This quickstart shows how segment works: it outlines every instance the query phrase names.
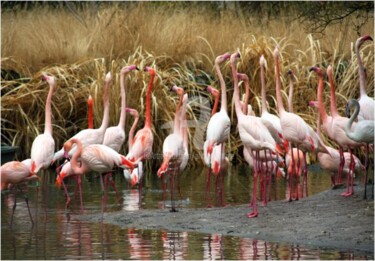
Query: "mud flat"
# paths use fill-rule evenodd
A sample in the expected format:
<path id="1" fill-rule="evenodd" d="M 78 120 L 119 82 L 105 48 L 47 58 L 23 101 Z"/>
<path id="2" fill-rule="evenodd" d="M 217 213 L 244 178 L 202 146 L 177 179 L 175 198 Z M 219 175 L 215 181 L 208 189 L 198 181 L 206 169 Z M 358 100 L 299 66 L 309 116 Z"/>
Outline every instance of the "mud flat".
<path id="1" fill-rule="evenodd" d="M 169 209 L 140 210 L 132 212 L 124 211 L 105 213 L 104 218 L 104 223 L 117 225 L 124 228 L 153 229 L 165 229 L 175 231 L 191 231 L 205 233 L 216 233 L 224 235 L 253 238 L 273 242 L 284 242 L 312 248 L 319 248 L 366 253 L 374 257 L 374 199 L 363 200 L 363 187 L 355 185 L 355 195 L 346 198 L 339 195 L 346 189 L 328 190 L 315 195 L 292 202 L 280 201 L 269 202 L 266 207 L 259 205 L 259 217 L 250 219 L 245 216 L 250 210 L 248 205 L 231 205 L 220 208 L 179 208 L 177 213 L 169 212 Z M 83 220 L 95 222 L 100 220 L 100 214 L 84 215 L 79 218 Z M 368 186 L 368 194 L 371 194 L 371 186 Z"/>

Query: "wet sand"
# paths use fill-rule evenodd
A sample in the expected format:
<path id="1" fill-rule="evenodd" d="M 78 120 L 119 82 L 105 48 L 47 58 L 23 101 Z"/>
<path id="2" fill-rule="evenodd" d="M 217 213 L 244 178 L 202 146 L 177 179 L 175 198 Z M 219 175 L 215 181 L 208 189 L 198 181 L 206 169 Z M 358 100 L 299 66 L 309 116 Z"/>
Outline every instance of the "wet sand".
<path id="1" fill-rule="evenodd" d="M 373 256 L 374 252 L 374 201 L 369 199 L 363 201 L 363 187 L 355 186 L 355 195 L 347 198 L 339 196 L 345 189 L 328 190 L 315 195 L 292 202 L 280 201 L 269 202 L 267 206 L 259 205 L 259 217 L 250 219 L 245 216 L 251 209 L 246 205 L 241 205 L 211 208 L 201 208 L 197 209 L 179 208 L 178 212 L 172 213 L 169 209 L 141 210 L 132 212 L 124 211 L 105 213 L 104 218 L 104 223 L 114 224 L 124 228 L 153 229 L 165 229 L 175 231 L 189 231 L 205 233 L 212 233 L 257 239 L 273 242 L 284 242 L 312 248 L 320 248 L 367 253 Z M 81 220 L 96 222 L 100 220 L 100 214 L 96 215 L 85 215 L 80 217 Z M 371 186 L 368 186 L 368 191 L 371 195 Z"/>

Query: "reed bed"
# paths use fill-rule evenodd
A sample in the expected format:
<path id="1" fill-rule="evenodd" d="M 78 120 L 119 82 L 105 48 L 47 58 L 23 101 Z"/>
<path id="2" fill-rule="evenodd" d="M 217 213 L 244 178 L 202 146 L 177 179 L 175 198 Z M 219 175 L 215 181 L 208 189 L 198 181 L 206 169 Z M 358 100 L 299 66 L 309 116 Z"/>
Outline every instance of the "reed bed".
<path id="1" fill-rule="evenodd" d="M 359 96 L 358 69 L 353 44 L 359 36 L 341 24 L 327 28 L 324 38 L 318 38 L 304 30 L 300 23 L 292 19 L 290 14 L 285 13 L 273 20 L 265 22 L 262 17 L 238 18 L 233 11 L 214 12 L 204 5 L 200 8 L 179 7 L 176 11 L 174 4 L 136 3 L 102 3 L 94 14 L 90 8 L 77 9 L 75 13 L 63 8 L 52 8 L 46 5 L 30 10 L 15 10 L 2 12 L 1 64 L 2 68 L 1 91 L 1 142 L 21 146 L 20 160 L 29 157 L 32 141 L 44 128 L 44 108 L 49 86 L 42 79 L 42 72 L 56 77 L 56 86 L 53 98 L 53 133 L 58 150 L 69 137 L 87 127 L 87 115 L 86 101 L 90 93 L 94 100 L 94 127 L 100 127 L 103 111 L 103 91 L 105 74 L 110 71 L 113 76 L 110 97 L 110 125 L 117 125 L 120 113 L 119 72 L 124 65 L 136 64 L 141 68 L 152 65 L 157 72 L 152 101 L 154 140 L 154 153 L 161 153 L 163 141 L 171 129 L 159 127 L 173 120 L 177 96 L 168 90 L 174 84 L 183 87 L 190 97 L 201 97 L 211 100 L 204 88 L 208 85 L 219 87 L 213 64 L 215 57 L 225 52 L 233 52 L 237 50 L 241 53 L 238 70 L 249 75 L 251 90 L 250 102 L 257 114 L 261 111 L 259 58 L 263 53 L 268 63 L 266 75 L 268 107 L 271 112 L 276 113 L 275 82 L 272 52 L 276 45 L 280 47 L 282 79 L 285 99 L 289 84 L 287 70 L 292 69 L 297 78 L 294 94 L 294 110 L 313 126 L 316 126 L 316 112 L 307 106 L 307 102 L 316 98 L 317 77 L 308 71 L 309 67 L 317 64 L 325 69 L 331 63 L 334 69 L 339 112 L 343 112 L 347 99 Z M 143 116 L 146 90 L 149 78 L 148 74 L 141 71 L 129 73 L 126 82 L 128 107 L 136 108 Z M 232 99 L 233 87 L 230 69 L 227 63 L 222 69 L 228 89 L 229 111 L 233 123 L 229 146 L 230 155 L 241 160 L 240 144 L 236 130 L 236 120 Z M 366 44 L 361 50 L 364 63 L 367 69 L 368 94 L 373 97 L 374 75 L 374 61 L 373 44 Z M 210 110 L 210 104 L 191 99 L 188 108 L 188 120 L 199 122 L 199 127 L 204 128 L 207 120 L 202 121 L 201 114 Z M 201 146 L 197 145 L 197 128 L 189 128 L 191 164 L 200 164 Z M 373 22 L 365 25 L 363 34 L 373 33 Z M 326 83 L 325 96 L 326 106 L 329 102 L 329 89 Z M 130 129 L 132 118 L 127 116 L 126 128 Z M 125 144 L 121 153 L 127 153 Z M 138 128 L 143 126 L 143 117 Z M 347 29 L 345 34 L 337 33 Z"/>

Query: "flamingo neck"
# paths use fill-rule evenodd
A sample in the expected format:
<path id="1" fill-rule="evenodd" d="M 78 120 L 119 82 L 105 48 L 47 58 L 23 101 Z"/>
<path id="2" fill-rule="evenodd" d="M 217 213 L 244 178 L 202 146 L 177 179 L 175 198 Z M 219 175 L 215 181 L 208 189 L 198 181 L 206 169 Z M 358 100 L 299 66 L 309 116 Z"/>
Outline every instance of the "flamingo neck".
<path id="1" fill-rule="evenodd" d="M 267 112 L 267 108 L 266 93 L 265 74 L 264 76 L 264 66 L 261 66 L 261 74 L 260 72 L 261 80 L 261 90 L 262 106 L 262 113 Z"/>
<path id="2" fill-rule="evenodd" d="M 183 139 L 183 143 L 186 150 L 188 147 L 188 142 L 187 125 L 186 114 L 187 98 L 186 101 L 184 99 L 181 111 L 180 120 L 181 127 L 180 125 L 181 133 L 181 135 Z"/>
<path id="3" fill-rule="evenodd" d="M 351 129 L 353 123 L 357 117 L 358 115 L 360 110 L 360 106 L 358 102 L 357 101 L 353 101 L 350 105 L 350 107 L 354 106 L 355 108 L 353 113 L 347 122 L 345 126 L 345 131 L 348 137 L 352 139 L 353 138 L 355 138 L 355 134 Z"/>
<path id="4" fill-rule="evenodd" d="M 366 80 L 364 68 L 361 56 L 360 55 L 360 51 L 359 51 L 361 44 L 357 43 L 355 46 L 355 50 L 357 58 L 358 66 L 359 81 L 360 89 L 360 95 L 362 96 L 367 95 L 366 90 Z"/>
<path id="5" fill-rule="evenodd" d="M 88 103 L 88 128 L 91 129 L 94 127 L 93 122 L 93 112 L 92 103 Z"/>
<path id="6" fill-rule="evenodd" d="M 183 94 L 181 94 L 179 98 L 179 101 L 176 107 L 176 109 L 174 121 L 174 133 L 180 134 L 181 130 L 180 129 L 180 109 L 182 102 L 183 98 Z"/>
<path id="7" fill-rule="evenodd" d="M 151 97 L 152 91 L 155 75 L 153 74 L 151 74 L 151 76 L 148 87 L 146 97 L 146 104 L 145 127 L 151 128 L 152 127 L 151 112 Z"/>
<path id="8" fill-rule="evenodd" d="M 227 98 L 225 82 L 218 63 L 216 63 L 215 66 L 216 70 L 219 80 L 221 88 L 221 106 L 220 110 L 223 111 L 227 112 Z"/>
<path id="9" fill-rule="evenodd" d="M 120 75 L 120 85 L 121 103 L 121 108 L 119 124 L 118 126 L 122 128 L 123 130 L 125 129 L 126 113 L 126 97 L 125 84 L 126 78 L 125 80 L 125 75 L 126 74 L 122 73 Z"/>
<path id="10" fill-rule="evenodd" d="M 100 129 L 104 131 L 107 129 L 109 122 L 109 105 L 110 107 L 109 100 L 110 82 L 106 82 L 105 90 L 103 99 L 104 105 L 103 118 L 102 123 L 100 127 Z"/>
<path id="11" fill-rule="evenodd" d="M 79 164 L 78 162 L 78 158 L 80 158 L 83 150 L 82 144 L 79 140 L 74 138 L 69 141 L 73 144 L 75 143 L 77 147 L 75 152 L 72 156 L 70 161 L 71 163 L 71 167 L 75 175 L 76 174 L 83 174 L 87 171 L 82 160 L 82 164 Z"/>
<path id="12" fill-rule="evenodd" d="M 276 85 L 276 92 L 277 106 L 279 114 L 280 114 L 285 111 L 283 104 L 283 102 L 281 92 L 281 86 L 280 71 L 279 58 L 277 57 L 275 57 L 275 67 Z"/>
<path id="13" fill-rule="evenodd" d="M 128 143 L 128 147 L 129 151 L 131 151 L 132 147 L 134 140 L 133 142 L 135 130 L 139 120 L 139 116 L 138 113 L 135 117 L 134 121 L 129 133 Z"/>
<path id="14" fill-rule="evenodd" d="M 234 89 L 234 97 L 235 109 L 237 117 L 243 116 L 244 114 L 242 110 L 241 111 L 240 97 L 239 92 L 238 79 L 237 72 L 235 66 L 236 66 L 235 63 L 231 63 L 231 68 L 233 77 Z"/>
<path id="15" fill-rule="evenodd" d="M 45 124 L 44 133 L 48 133 L 48 134 L 52 135 L 52 119 L 51 106 L 51 102 L 54 89 L 54 84 L 51 84 L 50 87 L 46 101 L 45 110 Z"/>
<path id="16" fill-rule="evenodd" d="M 330 87 L 330 104 L 331 116 L 334 117 L 338 116 L 338 112 L 336 104 L 335 87 L 334 80 L 333 82 L 333 77 L 331 71 L 330 73 L 329 71 L 328 76 Z"/>
<path id="17" fill-rule="evenodd" d="M 324 123 L 326 121 L 328 116 L 323 103 L 323 92 L 324 82 L 323 75 L 319 75 L 318 86 L 318 91 L 317 95 L 318 101 L 318 105 L 319 112 L 318 114 L 321 118 Z"/>
<path id="18" fill-rule="evenodd" d="M 292 79 L 290 82 L 288 97 L 288 111 L 291 113 L 293 113 L 293 97 L 294 85 Z"/>
<path id="19" fill-rule="evenodd" d="M 211 112 L 211 116 L 212 116 L 216 113 L 218 108 L 219 98 L 220 98 L 219 95 L 214 95 L 214 105 Z"/>

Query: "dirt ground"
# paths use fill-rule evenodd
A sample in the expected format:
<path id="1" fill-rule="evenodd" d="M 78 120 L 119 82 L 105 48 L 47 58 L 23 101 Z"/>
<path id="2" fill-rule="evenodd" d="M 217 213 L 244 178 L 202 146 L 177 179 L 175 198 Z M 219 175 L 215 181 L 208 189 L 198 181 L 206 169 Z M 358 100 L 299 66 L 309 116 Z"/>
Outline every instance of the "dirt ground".
<path id="1" fill-rule="evenodd" d="M 144 229 L 165 229 L 175 231 L 191 231 L 205 233 L 218 233 L 224 235 L 253 238 L 273 242 L 284 242 L 312 248 L 320 248 L 367 253 L 373 256 L 374 250 L 374 201 L 369 199 L 363 201 L 363 187 L 355 186 L 355 195 L 348 198 L 339 195 L 346 189 L 328 190 L 318 194 L 292 202 L 280 201 L 269 202 L 265 208 L 260 204 L 258 217 L 250 219 L 245 216 L 250 210 L 248 205 L 227 206 L 220 208 L 204 208 L 196 209 L 180 208 L 178 212 L 172 213 L 168 209 L 142 210 L 133 212 L 125 211 L 105 213 L 104 222 L 120 226 Z M 95 222 L 100 220 L 100 215 L 83 215 L 81 219 Z M 372 191 L 370 185 L 368 191 Z"/>

